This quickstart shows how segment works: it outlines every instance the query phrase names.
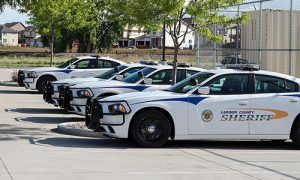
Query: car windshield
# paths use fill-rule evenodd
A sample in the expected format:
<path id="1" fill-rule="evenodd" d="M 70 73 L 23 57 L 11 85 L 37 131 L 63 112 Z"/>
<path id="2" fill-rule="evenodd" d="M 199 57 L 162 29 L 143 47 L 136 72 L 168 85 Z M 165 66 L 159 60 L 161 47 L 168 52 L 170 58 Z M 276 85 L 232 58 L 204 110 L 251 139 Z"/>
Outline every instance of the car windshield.
<path id="1" fill-rule="evenodd" d="M 174 85 L 170 87 L 165 91 L 168 91 L 178 93 L 184 94 L 185 93 L 186 93 L 195 87 L 196 83 L 196 81 L 198 85 L 210 77 L 214 75 L 213 73 L 201 72 L 200 72 Z"/>
<path id="2" fill-rule="evenodd" d="M 157 69 L 148 67 L 146 68 L 145 68 L 139 71 L 134 73 L 122 80 L 123 82 L 130 83 L 135 83 L 137 82 L 152 72 L 156 70 Z"/>
<path id="3" fill-rule="evenodd" d="M 79 60 L 77 58 L 73 58 L 73 59 L 67 61 L 63 63 L 56 67 L 61 68 L 65 68 L 69 66 L 69 64 L 70 64 L 76 61 L 77 60 Z"/>
<path id="4" fill-rule="evenodd" d="M 97 78 L 104 79 L 108 79 L 110 78 L 119 72 L 123 70 L 129 66 L 121 65 L 120 65 L 116 67 L 98 76 L 95 77 Z"/>

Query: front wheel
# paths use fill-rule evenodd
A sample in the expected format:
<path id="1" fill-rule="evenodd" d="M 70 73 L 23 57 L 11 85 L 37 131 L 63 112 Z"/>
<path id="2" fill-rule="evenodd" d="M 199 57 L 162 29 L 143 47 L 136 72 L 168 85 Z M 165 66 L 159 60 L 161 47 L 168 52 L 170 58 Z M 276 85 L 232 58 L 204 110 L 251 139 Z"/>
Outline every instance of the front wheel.
<path id="1" fill-rule="evenodd" d="M 291 134 L 291 138 L 293 143 L 296 147 L 300 148 L 300 120 L 298 120 L 292 130 Z"/>
<path id="2" fill-rule="evenodd" d="M 130 130 L 130 136 L 135 143 L 139 145 L 139 146 L 152 148 L 159 147 L 163 146 L 168 140 L 170 136 L 171 132 L 171 128 L 170 123 L 168 119 L 164 114 L 159 111 L 153 110 L 148 110 L 140 113 L 132 120 L 132 124 Z"/>
<path id="3" fill-rule="evenodd" d="M 54 77 L 50 76 L 45 76 L 40 78 L 39 78 L 36 86 L 37 90 L 41 93 L 44 93 L 47 82 L 57 81 L 56 80 Z"/>

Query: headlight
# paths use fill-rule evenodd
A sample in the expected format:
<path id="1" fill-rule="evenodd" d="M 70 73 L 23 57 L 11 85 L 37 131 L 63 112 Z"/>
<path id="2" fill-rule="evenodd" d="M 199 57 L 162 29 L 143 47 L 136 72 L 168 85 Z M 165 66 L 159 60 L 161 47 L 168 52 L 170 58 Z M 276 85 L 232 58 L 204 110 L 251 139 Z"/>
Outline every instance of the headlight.
<path id="1" fill-rule="evenodd" d="M 38 77 L 36 73 L 37 72 L 29 72 L 28 74 L 27 72 L 27 77 L 30 78 L 34 78 Z"/>
<path id="2" fill-rule="evenodd" d="M 110 113 L 115 114 L 123 114 L 127 113 L 127 111 L 124 105 L 122 104 L 112 104 L 108 106 L 108 109 Z"/>
<path id="3" fill-rule="evenodd" d="M 76 92 L 78 93 L 77 94 L 79 98 L 89 98 L 93 96 L 93 95 L 90 91 L 86 90 L 80 90 Z"/>

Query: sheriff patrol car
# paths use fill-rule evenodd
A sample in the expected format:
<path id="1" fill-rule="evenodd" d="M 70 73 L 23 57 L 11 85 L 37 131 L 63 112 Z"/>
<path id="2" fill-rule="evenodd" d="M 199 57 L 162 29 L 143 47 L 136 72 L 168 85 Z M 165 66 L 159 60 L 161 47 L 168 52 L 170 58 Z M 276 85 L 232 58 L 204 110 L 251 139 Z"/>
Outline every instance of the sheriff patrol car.
<path id="1" fill-rule="evenodd" d="M 77 57 L 66 62 L 62 64 L 57 67 L 51 67 L 37 68 L 26 70 L 20 70 L 18 73 L 18 84 L 21 86 L 25 86 L 27 89 L 38 90 L 43 93 L 44 87 L 46 82 L 79 77 L 87 77 L 96 76 L 101 74 L 121 64 L 125 64 L 124 62 L 114 59 L 108 57 L 90 56 L 80 56 L 82 57 Z"/>
<path id="2" fill-rule="evenodd" d="M 249 65 L 240 65 L 238 69 L 228 69 L 208 70 L 197 74 L 171 87 L 164 91 L 156 91 L 124 94 L 108 97 L 101 99 L 95 99 L 87 106 L 86 123 L 89 128 L 95 131 L 100 131 L 107 136 L 117 138 L 130 138 L 143 147 L 159 147 L 165 144 L 169 138 L 179 140 L 280 140 L 284 141 L 290 139 L 298 146 L 300 146 L 300 93 L 299 91 L 300 79 L 290 76 L 273 72 L 258 70 Z"/>
<path id="3" fill-rule="evenodd" d="M 148 91 L 160 89 L 165 89 L 171 86 L 172 82 L 172 66 L 166 65 L 157 64 L 145 68 L 125 78 L 121 81 L 106 81 L 86 83 L 82 83 L 74 86 L 66 87 L 66 90 L 63 96 L 61 96 L 59 101 L 63 102 L 63 107 L 72 112 L 76 113 L 80 115 L 85 115 L 85 109 L 88 98 L 101 98 L 118 94 L 133 92 Z M 178 67 L 177 80 L 178 82 L 200 71 L 202 71 L 205 69 L 190 67 L 183 64 L 179 64 L 179 66 L 185 66 L 183 67 Z"/>
<path id="4" fill-rule="evenodd" d="M 66 88 L 63 86 L 72 86 L 77 84 L 84 83 L 100 81 L 121 80 L 135 72 L 140 70 L 147 66 L 147 64 L 150 64 L 150 61 L 146 63 L 145 61 L 141 61 L 140 63 L 124 64 L 118 66 L 100 75 L 95 77 L 85 78 L 78 78 L 59 80 L 61 81 L 48 82 L 45 90 L 43 94 L 43 98 L 45 102 L 52 103 L 56 106 L 59 106 L 59 92 Z"/>

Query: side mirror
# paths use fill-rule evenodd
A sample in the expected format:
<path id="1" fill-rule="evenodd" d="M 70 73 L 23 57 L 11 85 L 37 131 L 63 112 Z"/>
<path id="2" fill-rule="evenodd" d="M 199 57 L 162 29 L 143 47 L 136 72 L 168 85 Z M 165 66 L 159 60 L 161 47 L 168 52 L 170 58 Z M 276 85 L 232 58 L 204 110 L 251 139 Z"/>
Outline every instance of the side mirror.
<path id="1" fill-rule="evenodd" d="M 192 78 L 191 80 L 190 78 L 190 84 L 193 86 L 197 86 L 198 84 L 198 80 L 196 78 Z"/>
<path id="2" fill-rule="evenodd" d="M 124 76 L 119 74 L 118 75 L 117 73 L 116 78 L 118 81 L 122 81 L 124 78 Z"/>
<path id="3" fill-rule="evenodd" d="M 203 87 L 198 88 L 198 92 L 199 94 L 208 95 L 210 92 L 210 88 L 207 86 Z"/>
<path id="4" fill-rule="evenodd" d="M 153 80 L 150 78 L 146 78 L 144 81 L 145 84 L 150 85 L 152 84 Z"/>
<path id="5" fill-rule="evenodd" d="M 69 68 L 71 69 L 75 69 L 76 66 L 73 64 L 69 64 Z"/>

